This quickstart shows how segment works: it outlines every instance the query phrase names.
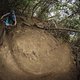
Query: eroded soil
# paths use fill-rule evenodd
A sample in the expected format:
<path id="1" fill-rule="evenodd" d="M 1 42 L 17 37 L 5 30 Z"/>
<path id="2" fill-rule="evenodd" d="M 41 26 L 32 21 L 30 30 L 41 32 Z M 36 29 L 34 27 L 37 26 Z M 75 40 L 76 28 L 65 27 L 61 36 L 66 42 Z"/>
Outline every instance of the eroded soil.
<path id="1" fill-rule="evenodd" d="M 0 80 L 76 80 L 76 74 L 75 65 L 73 59 L 73 55 L 71 53 L 69 45 L 67 43 L 63 43 L 54 38 L 54 37 L 47 32 L 46 31 L 35 28 L 29 27 L 22 27 L 15 29 L 13 32 L 8 35 L 6 35 L 3 46 L 0 49 L 0 75 L 1 79 Z"/>

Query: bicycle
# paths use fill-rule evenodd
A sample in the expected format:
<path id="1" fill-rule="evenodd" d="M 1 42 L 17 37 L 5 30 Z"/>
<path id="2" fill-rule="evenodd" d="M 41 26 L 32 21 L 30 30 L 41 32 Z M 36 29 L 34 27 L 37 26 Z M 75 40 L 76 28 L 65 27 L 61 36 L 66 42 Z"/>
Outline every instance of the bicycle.
<path id="1" fill-rule="evenodd" d="M 3 43 L 3 38 L 5 30 L 5 26 L 3 22 L 4 21 L 0 19 L 0 47 Z"/>
<path id="2" fill-rule="evenodd" d="M 4 38 L 5 34 L 9 34 L 10 29 L 11 31 L 11 26 L 7 26 L 5 25 L 3 20 L 1 18 L 0 20 L 0 47 L 3 43 L 3 36 Z"/>

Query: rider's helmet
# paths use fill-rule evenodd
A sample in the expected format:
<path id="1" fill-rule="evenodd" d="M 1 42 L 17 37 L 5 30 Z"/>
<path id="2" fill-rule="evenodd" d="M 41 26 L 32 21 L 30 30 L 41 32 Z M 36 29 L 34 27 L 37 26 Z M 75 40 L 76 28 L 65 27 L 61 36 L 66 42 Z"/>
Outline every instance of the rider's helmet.
<path id="1" fill-rule="evenodd" d="M 16 11 L 12 10 L 11 9 L 10 14 L 15 14 L 15 12 Z"/>

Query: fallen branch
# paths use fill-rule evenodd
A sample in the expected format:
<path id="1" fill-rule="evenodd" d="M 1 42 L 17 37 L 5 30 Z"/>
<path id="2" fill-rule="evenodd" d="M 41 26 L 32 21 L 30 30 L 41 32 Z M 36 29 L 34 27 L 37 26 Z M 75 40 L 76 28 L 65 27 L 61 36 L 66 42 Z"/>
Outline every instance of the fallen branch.
<path id="1" fill-rule="evenodd" d="M 71 29 L 67 28 L 55 28 L 51 29 L 48 30 L 64 30 L 73 32 L 77 32 L 80 33 L 80 30 Z"/>
<path id="2" fill-rule="evenodd" d="M 72 32 L 76 32 L 80 33 L 80 30 L 71 29 L 67 28 L 53 28 L 49 29 L 51 28 L 46 28 L 46 25 L 44 28 L 40 27 L 39 28 L 36 24 L 36 27 L 40 29 L 51 30 L 57 30 L 62 31 L 63 30 Z"/>
<path id="3" fill-rule="evenodd" d="M 29 26 L 34 26 L 40 29 L 49 30 L 54 30 L 63 31 L 61 30 L 67 31 L 80 33 L 80 30 L 73 29 L 67 28 L 53 28 L 49 29 L 51 28 L 46 28 L 45 24 L 44 26 L 43 24 L 44 27 L 40 27 L 36 24 L 38 23 L 36 23 L 33 25 L 26 23 L 26 19 L 25 21 L 24 18 L 20 17 L 22 19 L 23 19 L 24 22 L 23 23 L 24 25 Z"/>

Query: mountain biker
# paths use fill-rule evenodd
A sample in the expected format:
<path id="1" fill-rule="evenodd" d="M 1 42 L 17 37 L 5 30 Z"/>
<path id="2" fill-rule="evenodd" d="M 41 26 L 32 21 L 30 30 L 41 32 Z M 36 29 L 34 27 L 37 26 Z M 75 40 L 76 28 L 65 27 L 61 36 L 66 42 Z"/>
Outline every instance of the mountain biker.
<path id="1" fill-rule="evenodd" d="M 16 22 L 17 24 L 16 19 L 15 11 L 13 10 L 12 10 L 8 13 L 4 14 L 1 18 L 1 21 L 2 19 L 4 26 L 5 24 L 5 28 L 7 28 L 7 29 L 13 26 L 16 26 Z"/>
<path id="2" fill-rule="evenodd" d="M 9 29 L 10 31 L 12 26 L 16 26 L 17 23 L 16 18 L 15 12 L 16 11 L 12 10 L 8 13 L 4 14 L 1 18 L 1 20 L 0 20 L 3 25 L 4 25 L 0 33 L 0 44 L 1 46 L 3 42 L 2 40 L 3 34 L 4 36 L 4 32 L 5 30 L 7 34 Z"/>

